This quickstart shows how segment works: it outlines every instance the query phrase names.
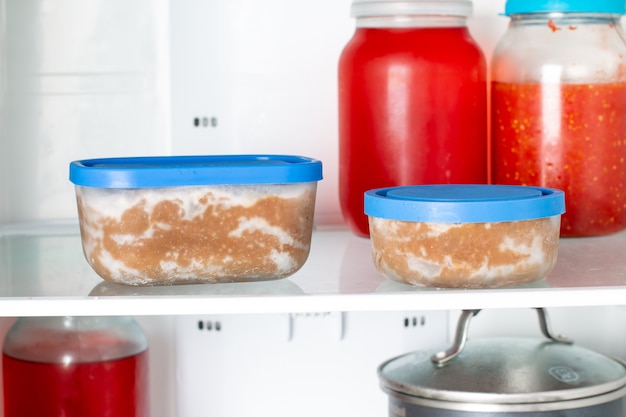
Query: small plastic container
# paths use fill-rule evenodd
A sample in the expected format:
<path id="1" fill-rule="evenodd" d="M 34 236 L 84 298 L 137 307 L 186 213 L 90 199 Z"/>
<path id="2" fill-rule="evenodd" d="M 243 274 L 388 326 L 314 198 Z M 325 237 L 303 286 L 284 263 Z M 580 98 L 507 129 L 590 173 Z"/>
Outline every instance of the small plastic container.
<path id="1" fill-rule="evenodd" d="M 364 205 L 369 221 L 373 260 L 377 269 L 388 279 L 415 286 L 449 288 L 493 288 L 526 284 L 544 278 L 553 268 L 557 259 L 561 213 L 565 212 L 564 193 L 559 190 L 533 187 L 490 185 L 426 185 L 369 190 L 365 195 Z"/>
<path id="2" fill-rule="evenodd" d="M 151 285 L 253 281 L 277 279 L 289 276 L 302 267 L 308 257 L 312 233 L 317 182 L 322 179 L 322 163 L 314 159 L 296 156 L 268 155 L 224 155 L 219 156 L 151 157 L 100 159 L 77 161 L 70 163 L 70 180 L 75 184 L 83 248 L 86 259 L 97 273 L 107 281 L 135 285 Z"/>
<path id="3" fill-rule="evenodd" d="M 626 11 L 626 3 L 622 0 L 507 0 L 505 13 L 510 19 L 509 26 L 495 48 L 491 68 L 491 96 L 492 183 L 536 186 L 561 189 L 566 193 L 568 211 L 562 218 L 561 237 L 580 237 L 606 235 L 626 229 L 626 82 L 626 43 L 621 20 Z"/>

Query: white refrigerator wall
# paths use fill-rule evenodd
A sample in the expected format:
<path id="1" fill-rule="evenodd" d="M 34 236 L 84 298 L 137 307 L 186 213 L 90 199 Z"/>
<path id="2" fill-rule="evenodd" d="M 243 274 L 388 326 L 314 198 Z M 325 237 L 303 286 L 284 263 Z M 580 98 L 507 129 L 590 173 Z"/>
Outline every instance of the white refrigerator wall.
<path id="1" fill-rule="evenodd" d="M 6 180 L 0 191 L 0 223 L 76 217 L 73 187 L 68 180 L 68 164 L 71 160 L 96 157 L 168 154 L 236 153 L 289 153 L 315 157 L 323 161 L 325 179 L 319 184 L 316 223 L 321 226 L 342 224 L 337 195 L 337 61 L 342 48 L 354 32 L 354 20 L 349 17 L 350 0 L 324 0 L 313 2 L 278 0 L 55 0 L 0 0 L 2 23 L 0 42 L 0 78 L 2 82 L 0 105 L 0 177 Z M 475 15 L 469 21 L 470 28 L 488 56 L 508 21 L 500 15 L 505 0 L 475 0 Z"/>
<path id="2" fill-rule="evenodd" d="M 0 132 L 0 176 L 3 180 L 0 196 L 0 221 L 4 223 L 75 217 L 76 211 L 72 187 L 68 181 L 68 163 L 75 158 L 168 153 L 170 140 L 169 59 L 169 3 L 165 0 L 1 0 L 3 19 L 1 35 L 2 85 Z"/>

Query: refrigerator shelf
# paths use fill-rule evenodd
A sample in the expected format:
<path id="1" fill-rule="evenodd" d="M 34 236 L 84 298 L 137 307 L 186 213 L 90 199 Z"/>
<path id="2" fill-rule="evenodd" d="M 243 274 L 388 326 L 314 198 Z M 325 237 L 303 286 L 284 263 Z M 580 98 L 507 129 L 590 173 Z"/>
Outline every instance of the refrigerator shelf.
<path id="1" fill-rule="evenodd" d="M 571 239 L 561 239 L 558 263 L 554 270 L 545 280 L 521 287 L 485 290 L 439 289 L 414 288 L 387 280 L 377 272 L 371 260 L 370 245 L 367 239 L 357 237 L 345 230 L 326 229 L 314 231 L 310 257 L 300 271 L 288 278 L 265 282 L 142 287 L 124 286 L 103 281 L 89 266 L 83 256 L 78 225 L 72 222 L 49 222 L 37 224 L 0 225 L 0 316 L 107 315 L 156 315 L 280 313 L 349 311 L 448 310 L 465 309 L 626 305 L 626 232 L 604 237 Z"/>

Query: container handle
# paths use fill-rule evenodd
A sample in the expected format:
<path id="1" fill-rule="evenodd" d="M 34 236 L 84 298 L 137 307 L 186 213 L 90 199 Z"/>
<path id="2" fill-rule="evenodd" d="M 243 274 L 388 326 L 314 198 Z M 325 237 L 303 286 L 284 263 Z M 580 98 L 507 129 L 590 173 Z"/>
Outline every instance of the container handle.
<path id="1" fill-rule="evenodd" d="M 460 354 L 463 350 L 467 340 L 470 322 L 472 318 L 482 310 L 478 309 L 473 310 L 463 310 L 458 321 L 454 340 L 452 346 L 446 350 L 438 352 L 431 357 L 431 361 L 438 366 L 443 366 Z M 537 312 L 541 331 L 545 337 L 555 342 L 567 344 L 572 344 L 573 340 L 559 334 L 556 334 L 552 331 L 547 311 L 543 308 L 534 308 Z"/>

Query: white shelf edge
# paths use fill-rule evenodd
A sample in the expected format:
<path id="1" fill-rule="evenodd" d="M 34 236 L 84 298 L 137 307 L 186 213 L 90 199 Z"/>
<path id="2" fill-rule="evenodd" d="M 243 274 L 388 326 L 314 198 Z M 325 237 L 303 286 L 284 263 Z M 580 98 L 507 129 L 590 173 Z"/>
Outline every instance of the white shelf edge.
<path id="1" fill-rule="evenodd" d="M 23 316 L 99 316 L 124 315 L 143 316 L 217 314 L 246 314 L 357 311 L 406 311 L 525 308 L 544 307 L 581 307 L 626 305 L 626 288 L 575 288 L 567 289 L 527 290 L 533 293 L 531 297 L 517 291 L 497 290 L 478 290 L 449 292 L 445 295 L 437 293 L 340 294 L 299 296 L 225 297 L 187 296 L 173 297 L 109 297 L 59 298 L 10 298 L 0 299 L 0 316 L 8 317 Z"/>

